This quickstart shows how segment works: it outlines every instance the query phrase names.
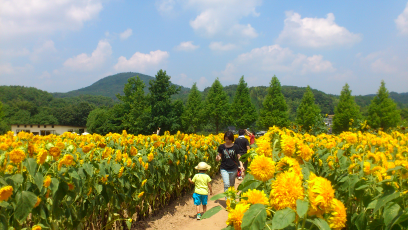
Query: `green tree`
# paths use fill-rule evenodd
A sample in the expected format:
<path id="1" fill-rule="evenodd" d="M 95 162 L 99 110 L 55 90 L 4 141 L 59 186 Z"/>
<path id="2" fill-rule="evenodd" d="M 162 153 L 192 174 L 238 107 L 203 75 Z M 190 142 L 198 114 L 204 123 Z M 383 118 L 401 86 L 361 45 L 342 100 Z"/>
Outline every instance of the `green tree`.
<path id="1" fill-rule="evenodd" d="M 30 122 L 30 112 L 26 110 L 20 110 L 12 116 L 9 121 L 10 124 L 29 124 Z"/>
<path id="2" fill-rule="evenodd" d="M 298 108 L 297 109 L 296 119 L 295 122 L 300 125 L 301 125 L 304 130 L 308 132 L 312 129 L 312 126 L 314 126 L 319 115 L 321 110 L 320 110 L 319 106 L 315 104 L 315 100 L 314 95 L 309 85 L 308 87 L 307 85 L 306 92 L 304 93 Z"/>
<path id="3" fill-rule="evenodd" d="M 229 104 L 227 95 L 222 86 L 218 78 L 217 78 L 212 85 L 208 93 L 205 101 L 204 112 L 206 120 L 214 125 L 216 134 L 218 134 L 220 127 L 226 125 L 230 121 L 229 116 L 229 109 L 230 105 Z"/>
<path id="4" fill-rule="evenodd" d="M 58 124 L 58 120 L 51 114 L 47 112 L 43 111 L 41 111 L 41 112 L 35 115 L 30 118 L 30 123 L 32 124 L 49 125 L 53 125 Z"/>
<path id="5" fill-rule="evenodd" d="M 7 122 L 5 118 L 5 115 L 3 105 L 1 101 L 0 102 L 0 135 L 3 134 L 5 134 L 9 129 Z"/>
<path id="6" fill-rule="evenodd" d="M 170 79 L 171 77 L 166 74 L 167 71 L 159 70 L 154 79 L 149 81 L 150 86 L 149 88 L 150 94 L 151 116 L 150 123 L 148 126 L 149 130 L 155 131 L 159 126 L 163 132 L 168 131 L 173 132 L 178 130 L 174 127 L 180 127 L 181 124 L 175 125 L 174 123 L 178 121 L 180 118 L 169 116 L 177 113 L 172 113 L 173 107 L 171 101 L 171 96 L 178 93 L 180 91 L 180 87 L 175 87 L 177 86 L 171 84 Z"/>
<path id="7" fill-rule="evenodd" d="M 339 102 L 335 109 L 335 115 L 333 119 L 333 133 L 338 133 L 349 130 L 349 128 L 353 126 L 353 122 L 358 122 L 362 117 L 359 106 L 356 104 L 354 96 L 351 95 L 351 91 L 348 84 L 346 83 L 341 92 Z"/>
<path id="8" fill-rule="evenodd" d="M 203 122 L 202 121 L 203 105 L 202 100 L 202 96 L 200 92 L 197 87 L 196 83 L 194 83 L 189 93 L 187 103 L 184 112 L 182 116 L 182 123 L 184 128 L 187 133 L 197 133 L 198 129 L 202 126 Z"/>
<path id="9" fill-rule="evenodd" d="M 184 111 L 184 105 L 182 101 L 181 100 L 177 100 L 172 103 L 172 110 L 170 114 L 170 116 L 172 119 L 172 124 L 170 130 L 174 132 L 175 131 L 179 131 L 184 132 L 184 129 L 182 123 L 182 118 Z"/>
<path id="10" fill-rule="evenodd" d="M 88 132 L 93 133 L 104 135 L 109 132 L 105 132 L 108 131 L 106 125 L 108 121 L 108 110 L 103 108 L 96 108 L 89 113 L 86 126 L 88 131 Z"/>
<path id="11" fill-rule="evenodd" d="M 249 90 L 247 84 L 244 80 L 244 76 L 242 76 L 239 81 L 239 82 L 231 108 L 230 113 L 232 119 L 234 123 L 238 128 L 242 128 L 244 129 L 250 126 L 252 126 L 257 119 L 258 115 L 254 105 L 251 101 Z"/>
<path id="12" fill-rule="evenodd" d="M 381 85 L 376 95 L 372 100 L 369 106 L 368 113 L 368 118 L 367 122 L 371 127 L 376 128 L 381 128 L 386 131 L 388 128 L 396 127 L 401 118 L 400 112 L 397 108 L 396 103 L 389 97 L 389 93 L 385 86 L 385 83 L 382 79 Z"/>
<path id="13" fill-rule="evenodd" d="M 150 117 L 150 108 L 148 98 L 144 91 L 145 85 L 143 81 L 137 76 L 128 79 L 128 83 L 124 87 L 124 96 L 117 94 L 117 98 L 123 102 L 123 107 L 125 112 L 123 122 L 123 126 L 129 133 L 136 134 L 148 134 L 150 133 L 146 126 L 148 125 Z"/>
<path id="14" fill-rule="evenodd" d="M 280 127 L 285 127 L 289 125 L 289 119 L 286 102 L 281 90 L 281 86 L 278 78 L 274 75 L 271 80 L 269 90 L 268 88 L 268 93 L 263 102 L 263 108 L 261 108 L 260 113 L 259 126 L 266 128 L 274 126 L 274 125 Z"/>

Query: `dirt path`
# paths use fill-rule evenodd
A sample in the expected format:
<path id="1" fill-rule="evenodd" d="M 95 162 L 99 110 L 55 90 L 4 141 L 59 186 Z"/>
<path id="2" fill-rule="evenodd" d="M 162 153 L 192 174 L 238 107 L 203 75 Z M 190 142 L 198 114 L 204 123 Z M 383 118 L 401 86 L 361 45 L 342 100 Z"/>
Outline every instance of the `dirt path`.
<path id="1" fill-rule="evenodd" d="M 208 219 L 196 220 L 196 208 L 193 203 L 192 192 L 184 196 L 173 202 L 159 213 L 145 221 L 139 221 L 136 227 L 131 229 L 152 230 L 172 229 L 183 230 L 220 230 L 226 227 L 226 221 L 228 217 L 228 211 L 222 210 L 215 215 Z M 224 192 L 223 183 L 220 175 L 217 175 L 213 180 L 212 184 L 213 188 L 213 195 L 214 195 Z M 226 203 L 223 199 L 215 201 L 208 200 L 207 210 L 216 206 L 221 206 L 225 208 Z M 237 187 L 241 181 L 236 180 L 235 187 Z"/>

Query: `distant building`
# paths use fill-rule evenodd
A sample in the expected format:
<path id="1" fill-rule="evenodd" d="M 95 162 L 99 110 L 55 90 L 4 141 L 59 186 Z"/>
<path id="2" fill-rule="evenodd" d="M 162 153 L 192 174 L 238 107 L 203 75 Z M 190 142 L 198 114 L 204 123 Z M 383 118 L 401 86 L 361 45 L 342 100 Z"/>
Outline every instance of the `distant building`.
<path id="1" fill-rule="evenodd" d="M 77 126 L 53 125 L 47 125 L 29 124 L 25 125 L 17 124 L 12 124 L 11 127 L 11 131 L 12 131 L 16 134 L 23 131 L 28 133 L 32 133 L 35 135 L 39 135 L 43 136 L 51 134 L 59 135 L 64 133 L 65 132 L 75 132 L 81 134 L 87 131 L 86 128 L 87 127 Z"/>

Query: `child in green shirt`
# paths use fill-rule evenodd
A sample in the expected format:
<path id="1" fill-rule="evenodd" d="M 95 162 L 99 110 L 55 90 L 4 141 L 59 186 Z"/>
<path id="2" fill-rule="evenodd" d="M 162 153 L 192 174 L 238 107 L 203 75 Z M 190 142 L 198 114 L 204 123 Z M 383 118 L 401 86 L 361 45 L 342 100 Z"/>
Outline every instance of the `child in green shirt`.
<path id="1" fill-rule="evenodd" d="M 206 162 L 201 162 L 194 168 L 200 171 L 199 172 L 199 173 L 194 175 L 193 179 L 190 178 L 188 179 L 190 183 L 195 184 L 195 190 L 193 196 L 195 206 L 196 204 L 197 216 L 197 220 L 201 220 L 200 206 L 202 203 L 203 207 L 203 213 L 205 213 L 207 209 L 208 194 L 209 192 L 211 196 L 212 195 L 211 178 L 205 172 L 211 168 Z"/>

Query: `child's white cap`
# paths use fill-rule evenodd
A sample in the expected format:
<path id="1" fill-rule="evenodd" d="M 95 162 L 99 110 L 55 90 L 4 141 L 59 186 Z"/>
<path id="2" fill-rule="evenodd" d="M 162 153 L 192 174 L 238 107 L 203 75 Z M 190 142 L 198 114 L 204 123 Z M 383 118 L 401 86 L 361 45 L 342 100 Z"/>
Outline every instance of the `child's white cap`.
<path id="1" fill-rule="evenodd" d="M 195 169 L 200 170 L 208 170 L 212 167 L 210 166 L 205 162 L 200 162 L 195 168 Z"/>

